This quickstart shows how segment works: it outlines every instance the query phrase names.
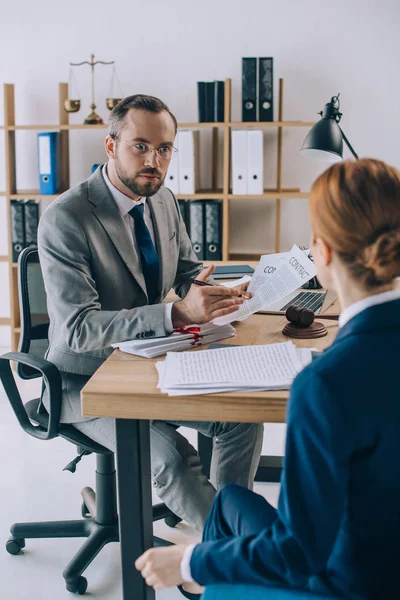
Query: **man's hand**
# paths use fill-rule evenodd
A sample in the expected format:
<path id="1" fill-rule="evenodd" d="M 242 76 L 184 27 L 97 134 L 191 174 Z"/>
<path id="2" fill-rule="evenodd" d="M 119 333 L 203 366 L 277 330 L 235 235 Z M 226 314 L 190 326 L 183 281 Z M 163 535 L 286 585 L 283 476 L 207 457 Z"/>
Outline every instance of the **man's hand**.
<path id="1" fill-rule="evenodd" d="M 211 286 L 197 286 L 193 283 L 186 297 L 182 300 L 174 303 L 172 309 L 172 321 L 174 328 L 191 324 L 199 324 L 206 323 L 218 317 L 230 314 L 236 311 L 244 301 L 240 296 L 240 290 L 215 285 Z M 215 267 L 212 265 L 200 273 L 197 277 L 198 280 L 205 282 L 212 274 Z"/>
<path id="2" fill-rule="evenodd" d="M 181 560 L 188 545 L 182 544 L 165 547 L 153 548 L 148 550 L 135 561 L 135 566 L 141 573 L 147 584 L 157 590 L 183 584 L 181 573 Z"/>

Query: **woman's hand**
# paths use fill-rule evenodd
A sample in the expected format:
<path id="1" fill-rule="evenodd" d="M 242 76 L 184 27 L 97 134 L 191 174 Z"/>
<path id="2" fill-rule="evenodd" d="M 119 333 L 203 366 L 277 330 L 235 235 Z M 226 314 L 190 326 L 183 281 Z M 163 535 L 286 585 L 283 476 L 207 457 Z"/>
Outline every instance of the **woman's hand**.
<path id="1" fill-rule="evenodd" d="M 179 544 L 166 547 L 152 548 L 148 550 L 135 561 L 135 566 L 141 573 L 147 584 L 157 590 L 169 587 L 180 585 L 184 583 L 181 574 L 181 563 L 183 555 L 188 545 L 183 544 Z"/>

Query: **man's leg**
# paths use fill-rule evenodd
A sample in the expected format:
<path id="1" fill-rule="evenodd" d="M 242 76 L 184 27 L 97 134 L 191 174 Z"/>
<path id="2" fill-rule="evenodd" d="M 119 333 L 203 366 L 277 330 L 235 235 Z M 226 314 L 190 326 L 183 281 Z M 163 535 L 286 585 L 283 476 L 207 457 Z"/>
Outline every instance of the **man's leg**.
<path id="1" fill-rule="evenodd" d="M 243 487 L 235 485 L 225 485 L 217 494 L 214 501 L 203 532 L 203 541 L 208 541 L 220 539 L 227 537 L 253 535 L 270 526 L 276 518 L 276 510 L 261 496 Z"/>
<path id="2" fill-rule="evenodd" d="M 216 490 L 228 483 L 234 483 L 252 489 L 255 475 L 258 467 L 261 454 L 264 424 L 236 423 L 177 422 L 176 425 L 195 429 L 204 435 L 213 438 L 213 449 L 210 473 L 210 479 Z"/>
<path id="3" fill-rule="evenodd" d="M 160 421 L 152 421 L 150 427 L 151 457 L 151 465 L 153 482 L 158 495 L 173 512 L 201 532 L 213 502 L 216 490 L 203 473 L 198 454 L 185 437 L 179 433 L 174 425 Z M 89 421 L 72 424 L 76 428 L 95 441 L 114 451 L 116 447 L 115 436 L 115 419 L 98 418 Z"/>

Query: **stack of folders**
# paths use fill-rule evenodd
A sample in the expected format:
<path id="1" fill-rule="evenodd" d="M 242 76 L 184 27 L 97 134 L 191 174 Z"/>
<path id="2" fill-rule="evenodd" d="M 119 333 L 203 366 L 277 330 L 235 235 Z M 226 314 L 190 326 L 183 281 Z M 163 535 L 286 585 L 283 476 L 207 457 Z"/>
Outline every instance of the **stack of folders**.
<path id="1" fill-rule="evenodd" d="M 263 134 L 262 130 L 232 130 L 231 134 L 232 152 L 232 193 L 239 195 L 262 195 L 264 190 L 263 183 L 264 178 L 263 169 L 264 160 L 263 155 Z"/>
<path id="2" fill-rule="evenodd" d="M 284 390 L 289 388 L 294 378 L 312 359 L 312 349 L 297 349 L 292 342 L 288 341 L 284 343 L 268 345 L 252 346 L 238 346 L 204 351 L 194 353 L 188 352 L 179 353 L 169 352 L 164 360 L 156 363 L 159 376 L 158 386 L 162 392 L 172 395 L 193 395 L 223 392 L 275 390 Z"/>
<path id="3" fill-rule="evenodd" d="M 11 200 L 10 205 L 11 236 L 12 248 L 12 261 L 17 263 L 19 255 L 23 249 L 29 246 L 37 244 L 37 234 L 39 215 L 39 210 L 38 203 L 33 200 Z"/>
<path id="4" fill-rule="evenodd" d="M 198 94 L 198 104 L 199 122 L 224 122 L 224 81 L 213 81 L 211 82 L 197 82 Z"/>
<path id="5" fill-rule="evenodd" d="M 242 120 L 245 122 L 254 122 L 256 121 L 269 122 L 273 121 L 273 57 L 250 57 L 248 58 L 242 58 Z"/>
<path id="6" fill-rule="evenodd" d="M 222 259 L 222 201 L 218 200 L 197 201 L 178 200 L 182 216 L 185 223 L 187 231 L 192 242 L 193 249 L 199 260 L 205 260 L 216 261 Z"/>
<path id="7" fill-rule="evenodd" d="M 171 160 L 165 180 L 165 186 L 169 188 L 174 194 L 195 194 L 199 186 L 199 130 L 180 130 L 177 134 L 175 142 L 178 152 L 174 152 Z"/>
<path id="8" fill-rule="evenodd" d="M 140 356 L 146 358 L 152 358 L 171 352 L 186 350 L 198 346 L 229 338 L 234 336 L 236 332 L 233 326 L 229 325 L 219 327 L 210 323 L 203 325 L 196 325 L 176 330 L 169 336 L 165 337 L 140 340 L 131 340 L 113 344 L 113 348 L 118 348 L 124 352 Z"/>

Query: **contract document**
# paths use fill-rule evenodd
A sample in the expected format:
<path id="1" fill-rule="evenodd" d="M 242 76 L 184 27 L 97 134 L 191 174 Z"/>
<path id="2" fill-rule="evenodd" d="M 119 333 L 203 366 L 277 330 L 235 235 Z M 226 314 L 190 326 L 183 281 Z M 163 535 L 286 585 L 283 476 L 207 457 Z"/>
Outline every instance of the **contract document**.
<path id="1" fill-rule="evenodd" d="M 238 320 L 243 320 L 272 303 L 283 298 L 311 279 L 316 275 L 316 269 L 312 261 L 295 244 L 290 251 L 281 255 L 273 255 L 261 258 L 268 260 L 272 259 L 271 268 L 268 273 L 259 265 L 251 280 L 248 290 L 253 293 L 253 297 L 245 301 L 237 311 L 228 315 L 214 319 L 213 323 L 217 325 L 223 325 Z"/>
<path id="2" fill-rule="evenodd" d="M 232 391 L 245 391 L 288 389 L 294 378 L 312 359 L 312 350 L 307 348 L 297 349 L 292 341 L 269 345 L 249 346 L 240 346 L 195 352 L 167 353 L 165 361 L 156 363 L 159 376 L 158 386 L 162 392 L 166 392 L 170 395 L 188 395 Z"/>

